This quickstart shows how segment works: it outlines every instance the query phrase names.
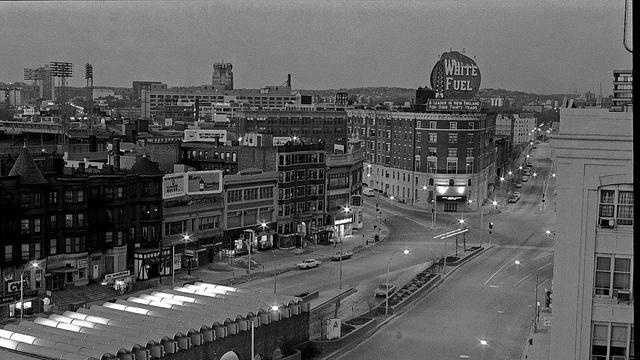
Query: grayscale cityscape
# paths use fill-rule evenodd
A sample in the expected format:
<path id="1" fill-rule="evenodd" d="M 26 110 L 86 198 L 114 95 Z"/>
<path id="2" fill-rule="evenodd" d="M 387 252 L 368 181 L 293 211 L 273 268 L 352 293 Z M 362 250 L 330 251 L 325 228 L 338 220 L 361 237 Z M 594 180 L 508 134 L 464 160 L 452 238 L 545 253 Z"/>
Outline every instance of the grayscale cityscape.
<path id="1" fill-rule="evenodd" d="M 487 0 L 298 0 L 0 2 L 0 360 L 419 360 L 638 360 L 634 329 L 634 191 L 632 0 L 505 1 Z"/>

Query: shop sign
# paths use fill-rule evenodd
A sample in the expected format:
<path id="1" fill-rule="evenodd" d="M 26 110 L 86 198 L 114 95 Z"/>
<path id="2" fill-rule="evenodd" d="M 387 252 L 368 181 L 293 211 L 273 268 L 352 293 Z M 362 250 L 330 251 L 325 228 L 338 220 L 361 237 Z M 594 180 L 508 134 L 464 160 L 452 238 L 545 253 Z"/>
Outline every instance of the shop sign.
<path id="1" fill-rule="evenodd" d="M 427 103 L 427 110 L 432 111 L 480 111 L 480 102 L 475 100 L 462 100 L 440 99 L 429 99 Z"/>
<path id="2" fill-rule="evenodd" d="M 328 340 L 333 339 L 340 338 L 341 334 L 341 319 L 329 319 L 326 324 L 327 328 L 326 335 L 327 333 L 327 338 Z"/>
<path id="3" fill-rule="evenodd" d="M 9 293 L 20 292 L 21 287 L 21 281 L 16 281 L 12 282 L 8 282 L 7 285 L 7 292 Z M 22 281 L 23 283 L 23 290 L 29 288 L 27 278 Z"/>
<path id="4" fill-rule="evenodd" d="M 462 199 L 462 197 L 458 196 L 443 196 L 445 197 L 441 197 L 445 200 L 455 201 L 458 200 Z"/>
<path id="5" fill-rule="evenodd" d="M 430 78 L 431 86 L 435 92 L 437 98 L 451 99 L 472 98 L 478 93 L 481 77 L 479 69 L 476 63 L 470 58 L 456 51 L 442 53 L 440 60 L 437 62 L 432 70 Z"/>
<path id="6" fill-rule="evenodd" d="M 334 225 L 340 225 L 345 224 L 352 223 L 352 218 L 347 218 L 343 219 L 340 219 L 334 220 Z"/>

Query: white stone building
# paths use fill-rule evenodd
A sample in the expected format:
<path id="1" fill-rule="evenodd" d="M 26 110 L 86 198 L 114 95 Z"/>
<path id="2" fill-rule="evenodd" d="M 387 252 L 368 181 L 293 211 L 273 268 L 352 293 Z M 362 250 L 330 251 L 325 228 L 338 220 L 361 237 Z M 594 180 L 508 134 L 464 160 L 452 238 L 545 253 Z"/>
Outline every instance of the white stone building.
<path id="1" fill-rule="evenodd" d="M 552 306 L 554 317 L 551 336 L 550 360 L 620 360 L 633 359 L 633 281 L 633 175 L 632 130 L 633 114 L 629 112 L 611 112 L 607 109 L 584 108 L 580 109 L 561 109 L 559 134 L 551 140 L 558 172 L 558 216 L 557 241 L 555 245 Z"/>

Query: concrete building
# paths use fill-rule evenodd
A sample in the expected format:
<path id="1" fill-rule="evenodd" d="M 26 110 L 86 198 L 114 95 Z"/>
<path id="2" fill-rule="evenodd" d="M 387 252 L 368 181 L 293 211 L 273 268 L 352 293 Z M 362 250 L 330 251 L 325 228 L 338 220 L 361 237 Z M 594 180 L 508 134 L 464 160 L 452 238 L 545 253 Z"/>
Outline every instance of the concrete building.
<path id="1" fill-rule="evenodd" d="M 574 109 L 562 109 L 559 133 L 551 139 L 558 176 L 558 196 L 557 203 L 558 225 L 554 256 L 553 295 L 552 304 L 554 317 L 551 336 L 550 360 L 612 360 L 633 359 L 634 337 L 634 317 L 632 280 L 634 235 L 633 228 L 633 114 L 629 112 L 617 112 L 596 108 Z"/>
<path id="2" fill-rule="evenodd" d="M 516 146 L 529 142 L 533 139 L 533 129 L 535 129 L 537 124 L 535 115 L 530 114 L 513 114 L 513 125 L 512 123 L 513 142 L 514 146 Z"/>
<path id="3" fill-rule="evenodd" d="M 141 89 L 141 117 L 147 119 L 163 120 L 169 118 L 178 121 L 193 122 L 196 117 L 196 112 L 206 108 L 215 108 L 216 103 L 234 103 L 262 109 L 284 109 L 286 104 L 301 104 L 301 94 L 286 87 L 266 87 L 261 89 L 216 90 L 210 89 L 159 90 L 153 89 L 149 90 Z"/>
<path id="4" fill-rule="evenodd" d="M 296 141 L 277 147 L 278 195 L 278 211 L 277 215 L 278 227 L 278 242 L 280 247 L 303 246 L 302 240 L 308 239 L 314 241 L 324 241 L 323 236 L 329 236 L 324 229 L 325 223 L 325 192 L 326 164 L 324 144 L 320 143 L 312 144 L 306 144 Z"/>
<path id="5" fill-rule="evenodd" d="M 225 227 L 223 249 L 233 250 L 235 254 L 247 252 L 250 243 L 252 250 L 265 250 L 274 247 L 274 236 L 277 230 L 275 209 L 277 205 L 277 193 L 278 177 L 275 171 L 264 172 L 260 169 L 248 169 L 233 175 L 224 176 L 225 212 Z"/>
<path id="6" fill-rule="evenodd" d="M 495 178 L 495 116 L 475 111 L 435 112 L 419 113 L 360 110 L 347 110 L 349 121 L 349 132 L 352 136 L 363 141 L 366 176 L 372 179 L 369 183 L 370 186 L 399 201 L 418 206 L 430 208 L 434 205 L 433 200 L 437 198 L 435 205 L 442 211 L 458 212 L 458 206 L 466 206 L 471 199 L 473 207 L 487 198 L 489 189 Z"/>
<path id="7" fill-rule="evenodd" d="M 244 110 L 237 113 L 232 122 L 237 123 L 237 128 L 240 136 L 252 132 L 269 134 L 275 137 L 295 137 L 308 142 L 324 142 L 327 151 L 333 151 L 335 144 L 345 147 L 347 140 L 347 113 L 344 107 L 320 108 L 311 105 L 305 107 L 301 106 L 289 107 L 283 110 Z"/>
<path id="8" fill-rule="evenodd" d="M 161 82 L 155 81 L 132 81 L 132 100 L 139 100 L 141 96 L 141 90 L 145 89 L 146 90 L 167 90 L 167 85 Z"/>
<path id="9" fill-rule="evenodd" d="M 233 67 L 231 63 L 224 63 L 221 62 L 213 64 L 212 77 L 212 87 L 216 90 L 233 90 L 234 87 L 233 82 Z"/>
<path id="10" fill-rule="evenodd" d="M 614 78 L 613 87 L 613 96 L 612 100 L 614 106 L 625 111 L 632 111 L 632 90 L 633 86 L 632 81 L 632 70 L 614 70 L 613 73 Z"/>
<path id="11" fill-rule="evenodd" d="M 357 229 L 362 228 L 363 224 L 362 215 L 362 205 L 361 201 L 362 191 L 363 159 L 361 150 L 357 152 L 344 154 L 327 154 L 326 159 L 326 209 L 328 226 L 332 233 L 332 241 L 340 241 L 344 236 L 352 234 L 352 229 Z"/>

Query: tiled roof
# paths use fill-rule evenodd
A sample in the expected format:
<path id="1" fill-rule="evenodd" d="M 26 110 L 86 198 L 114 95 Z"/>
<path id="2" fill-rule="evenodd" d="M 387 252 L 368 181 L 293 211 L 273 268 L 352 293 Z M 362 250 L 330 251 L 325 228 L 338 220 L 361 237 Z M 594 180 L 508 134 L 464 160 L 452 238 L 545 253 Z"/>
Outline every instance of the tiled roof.
<path id="1" fill-rule="evenodd" d="M 40 170 L 35 163 L 31 155 L 26 147 L 22 149 L 22 150 L 19 156 L 10 171 L 8 176 L 20 176 L 21 182 L 25 184 L 41 184 L 47 182 Z"/>

